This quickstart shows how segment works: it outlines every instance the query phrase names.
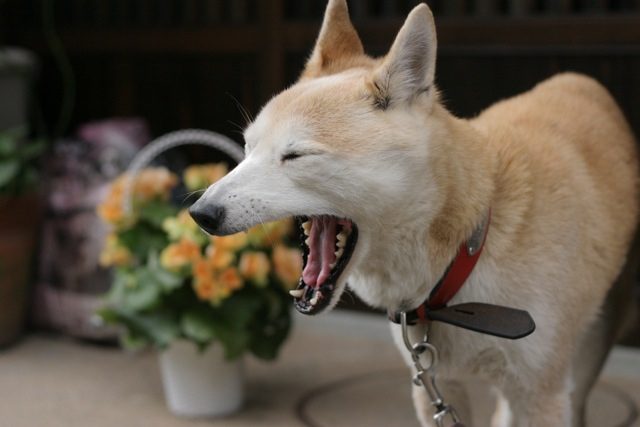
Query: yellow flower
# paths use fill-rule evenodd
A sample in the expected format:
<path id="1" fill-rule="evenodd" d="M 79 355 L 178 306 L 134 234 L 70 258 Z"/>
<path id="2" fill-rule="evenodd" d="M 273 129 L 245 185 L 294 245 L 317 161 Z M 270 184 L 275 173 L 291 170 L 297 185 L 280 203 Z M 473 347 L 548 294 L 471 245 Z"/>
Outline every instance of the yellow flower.
<path id="1" fill-rule="evenodd" d="M 136 177 L 135 181 L 132 185 L 130 196 L 135 207 L 135 202 L 147 202 L 154 199 L 168 200 L 171 190 L 177 183 L 177 176 L 164 168 L 148 168 L 141 171 Z M 133 212 L 125 214 L 124 207 L 124 203 L 125 191 L 129 183 L 130 178 L 128 174 L 122 174 L 112 182 L 105 198 L 97 208 L 98 215 L 106 222 L 119 229 L 123 229 L 132 225 L 135 221 L 135 216 Z"/>
<path id="2" fill-rule="evenodd" d="M 133 188 L 133 195 L 136 200 L 145 201 L 149 201 L 158 198 L 165 200 L 169 198 L 171 190 L 177 185 L 178 179 L 176 175 L 172 173 L 167 169 L 162 167 L 146 168 L 139 172 L 136 178 Z"/>
<path id="3" fill-rule="evenodd" d="M 175 241 L 185 238 L 201 244 L 206 243 L 207 237 L 200 229 L 196 222 L 191 217 L 187 209 L 183 209 L 178 213 L 176 217 L 169 217 L 165 219 L 162 225 L 163 230 L 168 234 L 170 240 Z"/>
<path id="4" fill-rule="evenodd" d="M 194 278 L 193 285 L 194 290 L 197 296 L 200 300 L 207 301 L 211 300 L 216 294 L 216 285 L 214 282 L 212 277 L 205 279 Z"/>
<path id="5" fill-rule="evenodd" d="M 227 165 L 223 163 L 218 163 L 216 164 L 212 164 L 194 165 L 189 167 L 184 171 L 183 178 L 185 185 L 189 190 L 194 191 L 204 189 L 220 179 L 227 174 L 228 170 Z"/>
<path id="6" fill-rule="evenodd" d="M 213 278 L 213 271 L 212 267 L 208 261 L 204 258 L 200 258 L 195 261 L 192 265 L 192 269 L 194 277 L 199 280 L 204 280 L 208 278 Z"/>
<path id="7" fill-rule="evenodd" d="M 204 259 L 198 259 L 193 265 L 193 287 L 197 297 L 201 300 L 207 301 L 213 298 L 216 293 L 217 284 L 214 281 L 214 274 L 211 265 Z"/>
<path id="8" fill-rule="evenodd" d="M 100 255 L 99 264 L 104 267 L 117 266 L 124 266 L 131 265 L 134 259 L 133 255 L 129 250 L 121 244 L 115 234 L 109 234 L 106 239 L 104 247 Z"/>
<path id="9" fill-rule="evenodd" d="M 214 247 L 230 251 L 236 251 L 246 246 L 248 240 L 247 233 L 242 232 L 227 236 L 212 236 L 211 241 Z"/>
<path id="10" fill-rule="evenodd" d="M 274 265 L 274 269 L 276 276 L 280 279 L 287 289 L 293 289 L 296 285 L 302 272 L 302 255 L 299 249 L 289 248 L 283 245 L 276 245 L 273 250 L 272 257 Z"/>
<path id="11" fill-rule="evenodd" d="M 97 207 L 97 213 L 100 218 L 107 223 L 119 229 L 124 228 L 132 222 L 132 217 L 125 217 L 123 202 L 123 197 L 126 179 L 123 175 L 112 182 L 104 199 Z"/>
<path id="12" fill-rule="evenodd" d="M 229 267 L 221 272 L 218 278 L 222 286 L 229 291 L 233 291 L 241 288 L 243 283 L 242 279 L 238 271 L 235 267 Z"/>
<path id="13" fill-rule="evenodd" d="M 170 271 L 177 272 L 197 261 L 201 257 L 200 246 L 191 240 L 183 239 L 176 243 L 171 244 L 163 250 L 160 256 L 160 264 L 166 269 Z"/>
<path id="14" fill-rule="evenodd" d="M 223 247 L 213 246 L 215 245 L 211 245 L 206 249 L 207 260 L 214 269 L 219 270 L 229 266 L 235 259 L 235 254 L 231 251 Z"/>
<path id="15" fill-rule="evenodd" d="M 247 279 L 251 280 L 258 285 L 263 286 L 267 284 L 268 277 L 271 267 L 269 259 L 265 253 L 259 252 L 246 252 L 242 254 L 239 263 L 239 269 L 242 276 Z"/>
<path id="16" fill-rule="evenodd" d="M 223 300 L 227 298 L 236 290 L 242 287 L 242 280 L 236 268 L 232 267 L 227 268 L 218 275 L 215 275 L 210 264 L 205 261 L 198 261 L 194 269 L 194 274 L 193 287 L 195 292 L 199 299 L 211 302 L 214 305 L 219 305 Z"/>
<path id="17" fill-rule="evenodd" d="M 117 201 L 108 200 L 98 206 L 97 210 L 98 216 L 106 222 L 115 225 L 122 222 L 124 218 L 124 210 L 122 204 Z"/>

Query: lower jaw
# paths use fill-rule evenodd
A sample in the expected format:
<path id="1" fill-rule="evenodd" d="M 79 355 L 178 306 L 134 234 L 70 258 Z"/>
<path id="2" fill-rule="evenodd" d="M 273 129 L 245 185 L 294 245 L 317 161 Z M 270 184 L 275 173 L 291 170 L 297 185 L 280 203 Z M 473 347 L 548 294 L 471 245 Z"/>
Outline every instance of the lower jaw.
<path id="1" fill-rule="evenodd" d="M 296 310 L 305 315 L 316 315 L 334 306 L 337 302 L 346 284 L 346 279 L 343 279 L 348 272 L 350 263 L 357 244 L 358 236 L 358 227 L 353 223 L 351 223 L 351 229 L 347 245 L 346 250 L 341 261 L 342 266 L 337 274 L 318 286 L 308 286 L 301 277 L 297 288 L 295 292 L 303 291 L 300 296 L 295 298 L 294 303 Z M 305 266 L 307 255 L 306 250 L 305 253 Z"/>
<path id="2" fill-rule="evenodd" d="M 332 284 L 328 284 L 324 285 L 321 285 L 315 292 L 314 296 L 309 299 L 300 298 L 295 301 L 294 305 L 297 311 L 306 315 L 316 315 L 326 310 L 331 304 L 336 292 L 336 285 Z M 318 299 L 313 303 L 310 302 L 318 295 Z"/>

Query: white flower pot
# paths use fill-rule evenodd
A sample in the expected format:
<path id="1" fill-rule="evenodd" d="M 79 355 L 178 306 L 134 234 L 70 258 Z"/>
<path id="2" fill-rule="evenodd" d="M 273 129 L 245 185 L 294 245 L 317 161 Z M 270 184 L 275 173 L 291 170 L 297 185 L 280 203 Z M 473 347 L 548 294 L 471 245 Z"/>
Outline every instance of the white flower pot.
<path id="1" fill-rule="evenodd" d="M 213 343 L 203 352 L 199 352 L 195 344 L 184 340 L 173 342 L 168 349 L 160 353 L 160 363 L 166 400 L 169 408 L 174 415 L 192 417 L 216 417 L 231 414 L 240 408 L 244 400 L 242 363 L 240 359 L 232 361 L 225 360 L 222 347 L 219 343 Z"/>

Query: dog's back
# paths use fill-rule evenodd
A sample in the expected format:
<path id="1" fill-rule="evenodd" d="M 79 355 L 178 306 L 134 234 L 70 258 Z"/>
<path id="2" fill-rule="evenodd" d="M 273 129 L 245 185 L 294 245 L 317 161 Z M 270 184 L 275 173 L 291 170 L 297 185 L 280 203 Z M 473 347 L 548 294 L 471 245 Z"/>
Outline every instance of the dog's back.
<path id="1" fill-rule="evenodd" d="M 633 302 L 631 289 L 636 275 L 639 247 L 638 238 L 628 254 L 628 246 L 636 227 L 638 211 L 638 171 L 636 145 L 632 132 L 622 113 L 606 89 L 593 79 L 575 73 L 565 73 L 546 80 L 528 92 L 493 105 L 471 122 L 486 135 L 502 163 L 498 200 L 507 200 L 527 192 L 529 204 L 520 211 L 528 225 L 520 229 L 520 237 L 512 240 L 515 245 L 506 245 L 504 253 L 518 257 L 518 245 L 525 242 L 552 252 L 554 247 L 573 252 L 582 268 L 575 273 L 574 283 L 562 283 L 566 288 L 556 294 L 567 313 L 557 321 L 582 323 L 582 337 L 573 358 L 574 385 L 572 400 L 575 414 L 584 415 L 584 403 L 611 347 L 628 321 Z M 585 315 L 594 318 L 592 322 L 577 321 Z M 584 418 L 573 419 L 574 425 L 583 425 Z M 567 268 L 561 261 L 555 269 Z"/>
<path id="2" fill-rule="evenodd" d="M 507 126 L 518 133 L 518 138 L 513 143 L 530 144 L 531 148 L 544 157 L 546 151 L 557 153 L 561 151 L 573 157 L 572 161 L 584 161 L 588 175 L 595 180 L 587 185 L 594 185 L 613 198 L 617 196 L 624 200 L 611 200 L 612 207 L 623 208 L 621 214 L 633 214 L 637 209 L 637 198 L 624 196 L 635 195 L 637 184 L 636 144 L 631 130 L 623 114 L 607 90 L 592 78 L 577 73 L 562 73 L 542 82 L 528 92 L 495 104 L 483 112 L 474 122 L 487 129 Z M 550 160 L 557 155 L 553 154 L 546 160 Z M 613 171 L 611 165 L 618 165 Z"/>
<path id="3" fill-rule="evenodd" d="M 493 105 L 470 122 L 488 136 L 488 142 L 498 154 L 504 175 L 497 178 L 505 195 L 526 191 L 531 191 L 533 195 L 524 214 L 530 220 L 523 233 L 540 234 L 541 229 L 547 229 L 546 237 L 551 243 L 561 238 L 576 242 L 575 252 L 584 254 L 583 264 L 586 271 L 597 268 L 601 271 L 608 270 L 611 285 L 620 271 L 636 226 L 638 211 L 638 171 L 636 145 L 632 132 L 622 113 L 606 89 L 593 79 L 574 73 L 564 73 L 546 80 L 528 92 Z M 572 304 L 577 304 L 584 298 L 602 299 L 607 289 L 579 288 Z M 575 222 L 585 233 L 568 234 L 572 227 L 554 233 L 552 222 L 559 225 Z M 519 181 L 528 188 L 520 188 Z"/>

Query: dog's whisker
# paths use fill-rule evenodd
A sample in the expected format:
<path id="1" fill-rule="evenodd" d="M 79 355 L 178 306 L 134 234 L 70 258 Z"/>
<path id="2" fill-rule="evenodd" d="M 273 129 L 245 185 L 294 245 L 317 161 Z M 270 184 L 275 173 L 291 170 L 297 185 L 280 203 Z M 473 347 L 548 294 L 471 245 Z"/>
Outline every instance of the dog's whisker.
<path id="1" fill-rule="evenodd" d="M 235 103 L 235 104 L 239 111 L 245 121 L 245 125 L 242 130 L 247 127 L 253 122 L 253 118 L 249 112 L 236 97 L 232 94 L 228 92 L 226 93 Z"/>
<path id="2" fill-rule="evenodd" d="M 238 132 L 241 135 L 243 135 L 245 127 L 231 120 L 227 120 L 228 123 L 235 127 L 234 131 Z"/>
<path id="3" fill-rule="evenodd" d="M 252 210 L 252 215 L 254 215 L 258 220 L 260 225 L 267 236 L 270 234 L 268 234 L 268 230 L 266 227 L 265 223 L 262 219 L 262 218 L 258 212 L 253 212 Z M 274 243 L 270 240 L 269 243 L 270 244 Z"/>
<path id="4" fill-rule="evenodd" d="M 201 190 L 196 190 L 184 193 L 182 201 L 182 203 L 186 202 L 187 200 L 188 199 L 193 196 L 198 194 L 198 193 L 202 194 L 207 190 L 205 189 L 199 189 Z"/>

